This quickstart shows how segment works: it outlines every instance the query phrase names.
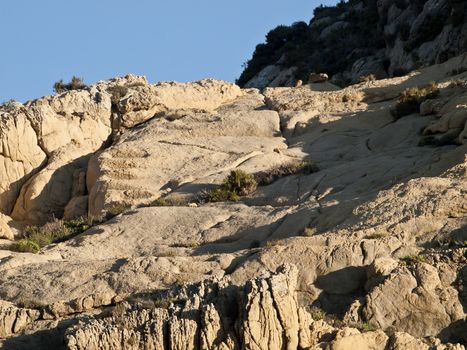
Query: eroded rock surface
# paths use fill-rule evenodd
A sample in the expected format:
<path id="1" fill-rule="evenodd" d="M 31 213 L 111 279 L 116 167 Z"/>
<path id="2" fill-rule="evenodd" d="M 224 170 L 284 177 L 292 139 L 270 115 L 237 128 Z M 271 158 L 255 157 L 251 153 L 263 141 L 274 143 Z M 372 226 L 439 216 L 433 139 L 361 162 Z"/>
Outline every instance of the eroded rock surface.
<path id="1" fill-rule="evenodd" d="M 467 165 L 465 135 L 465 85 L 451 84 L 446 72 L 463 66 L 463 56 L 407 76 L 355 85 L 342 90 L 318 91 L 305 85 L 296 88 L 240 89 L 232 84 L 210 80 L 184 84 L 172 83 L 149 85 L 143 77 L 129 76 L 99 83 L 87 89 L 2 107 L 2 169 L 0 200 L 0 287 L 0 343 L 5 349 L 58 348 L 65 341 L 69 349 L 457 349 L 464 349 L 466 317 Z M 7 251 L 13 240 L 19 238 L 26 225 L 42 223 L 52 216 L 68 220 L 88 214 L 101 220 L 83 234 L 43 247 L 38 254 Z M 235 202 L 204 203 L 204 191 L 217 188 L 231 170 L 241 169 L 265 180 L 255 192 Z M 439 84 L 440 94 L 417 112 L 396 120 L 391 114 L 399 93 L 408 87 L 423 85 L 435 79 Z"/>

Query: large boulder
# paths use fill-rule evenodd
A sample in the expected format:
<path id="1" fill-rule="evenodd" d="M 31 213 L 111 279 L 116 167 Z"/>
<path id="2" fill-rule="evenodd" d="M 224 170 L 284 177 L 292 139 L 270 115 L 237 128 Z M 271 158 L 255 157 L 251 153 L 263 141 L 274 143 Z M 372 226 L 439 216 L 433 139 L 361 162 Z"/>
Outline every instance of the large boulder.
<path id="1" fill-rule="evenodd" d="M 363 309 L 363 315 L 369 322 L 379 325 L 382 329 L 395 328 L 418 337 L 436 336 L 442 330 L 454 322 L 463 319 L 465 315 L 457 292 L 453 285 L 457 273 L 443 274 L 444 278 L 440 278 L 440 273 L 437 268 L 426 263 L 418 263 L 411 267 L 402 267 L 392 272 L 383 283 L 372 290 L 366 297 L 366 303 Z M 431 317 L 426 317 L 427 313 Z"/>
<path id="2" fill-rule="evenodd" d="M 108 91 L 115 94 L 115 85 L 126 90 L 114 101 L 120 118 L 120 125 L 126 128 L 130 128 L 143 122 L 159 114 L 169 110 L 188 109 L 198 109 L 212 111 L 218 108 L 223 104 L 234 100 L 243 94 L 240 88 L 236 85 L 221 81 L 210 79 L 189 83 L 164 82 L 154 85 L 148 85 L 141 82 L 121 85 L 117 84 L 112 85 Z"/>
<path id="3" fill-rule="evenodd" d="M 125 206 L 149 204 L 162 195 L 175 190 L 184 184 L 198 182 L 198 191 L 220 182 L 229 170 L 254 159 L 259 159 L 254 172 L 288 159 L 273 150 L 278 149 L 286 149 L 284 139 L 280 137 L 279 118 L 276 112 L 265 110 L 254 110 L 249 104 L 257 105 L 256 101 L 261 101 L 259 95 L 254 91 L 250 95 L 222 108 L 212 112 L 194 109 L 180 109 L 167 112 L 162 116 L 148 122 L 143 129 L 137 129 L 127 132 L 110 148 L 93 157 L 89 165 L 87 180 L 89 194 L 89 213 L 94 216 L 98 216 L 116 206 Z M 266 156 L 269 162 L 261 162 Z"/>
<path id="4" fill-rule="evenodd" d="M 0 108 L 0 143 L 1 147 L 0 158 L 0 212 L 9 214 L 13 208 L 14 204 L 23 184 L 27 181 L 30 176 L 44 165 L 47 160 L 47 155 L 40 145 L 38 134 L 28 117 L 27 110 L 24 106 L 18 103 L 10 103 L 9 105 L 5 105 Z"/>

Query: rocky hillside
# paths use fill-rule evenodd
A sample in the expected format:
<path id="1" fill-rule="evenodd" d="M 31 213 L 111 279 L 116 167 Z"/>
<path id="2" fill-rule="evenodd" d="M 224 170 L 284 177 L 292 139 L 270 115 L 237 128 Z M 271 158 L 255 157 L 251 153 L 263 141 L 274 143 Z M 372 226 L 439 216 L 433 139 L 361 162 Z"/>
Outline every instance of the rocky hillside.
<path id="1" fill-rule="evenodd" d="M 328 82 L 292 88 L 243 89 L 222 81 L 207 80 L 191 83 L 161 83 L 150 86 L 143 77 L 126 76 L 22 104 L 11 102 L 0 107 L 0 349 L 273 349 L 301 349 L 462 350 L 467 344 L 467 78 L 467 55 L 462 55 L 403 77 L 356 84 L 342 90 Z"/>
<path id="2" fill-rule="evenodd" d="M 336 6 L 328 7 L 320 6 L 314 12 L 314 16 L 310 23 L 299 22 L 289 26 L 280 26 L 268 33 L 266 43 L 258 45 L 252 59 L 247 62 L 245 69 L 238 81 L 239 86 L 262 88 L 269 86 L 294 86 L 296 79 L 306 80 L 310 72 L 325 73 L 331 76 L 333 81 L 341 86 L 359 82 L 361 77 L 374 74 L 378 79 L 405 75 L 412 70 L 443 62 L 455 56 L 467 51 L 467 39 L 466 2 L 461 0 L 350 0 L 341 2 Z"/>

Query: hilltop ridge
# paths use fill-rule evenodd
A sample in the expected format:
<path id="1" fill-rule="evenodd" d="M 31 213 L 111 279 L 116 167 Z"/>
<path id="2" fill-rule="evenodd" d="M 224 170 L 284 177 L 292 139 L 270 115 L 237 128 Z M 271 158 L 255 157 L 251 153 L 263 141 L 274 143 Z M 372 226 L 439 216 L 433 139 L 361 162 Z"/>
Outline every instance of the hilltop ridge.
<path id="1" fill-rule="evenodd" d="M 465 21 L 467 8 L 465 2 L 460 0 L 419 0 L 415 1 L 401 0 L 396 1 L 380 0 L 351 0 L 339 2 L 336 6 L 323 6 L 316 8 L 310 23 L 298 22 L 290 26 L 281 25 L 269 32 L 266 37 L 266 43 L 258 45 L 252 57 L 245 65 L 245 69 L 237 82 L 241 87 L 293 86 L 297 80 L 307 81 L 310 72 L 328 73 L 332 81 L 342 86 L 359 82 L 360 78 L 373 74 L 379 79 L 402 76 L 415 69 L 443 62 L 466 51 L 467 47 L 467 22 Z"/>

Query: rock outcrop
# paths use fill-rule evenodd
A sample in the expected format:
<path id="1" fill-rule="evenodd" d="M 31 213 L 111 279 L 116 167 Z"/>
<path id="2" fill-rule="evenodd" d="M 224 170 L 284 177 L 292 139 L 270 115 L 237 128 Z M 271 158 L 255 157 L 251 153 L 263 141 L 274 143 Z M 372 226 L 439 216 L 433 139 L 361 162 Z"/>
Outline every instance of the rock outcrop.
<path id="1" fill-rule="evenodd" d="M 290 88 L 243 89 L 225 82 L 209 80 L 186 84 L 170 83 L 148 84 L 143 77 L 129 76 L 100 82 L 87 88 L 22 104 L 9 104 L 2 107 L 2 180 L 0 231 L 0 349 L 60 349 L 65 344 L 70 349 L 413 349 L 464 350 L 467 302 L 466 287 L 467 196 L 466 85 L 454 80 L 446 73 L 463 67 L 467 56 L 463 55 L 404 77 L 359 83 L 341 90 L 327 82 Z M 37 254 L 17 251 L 28 250 L 18 242 L 28 225 L 42 224 L 52 217 L 68 220 L 87 215 L 83 233 L 62 236 L 41 248 Z M 234 201 L 209 202 L 210 195 L 234 169 L 245 171 L 260 183 L 255 191 Z M 396 120 L 391 113 L 404 89 L 427 84 L 436 80 L 440 93 Z"/>

